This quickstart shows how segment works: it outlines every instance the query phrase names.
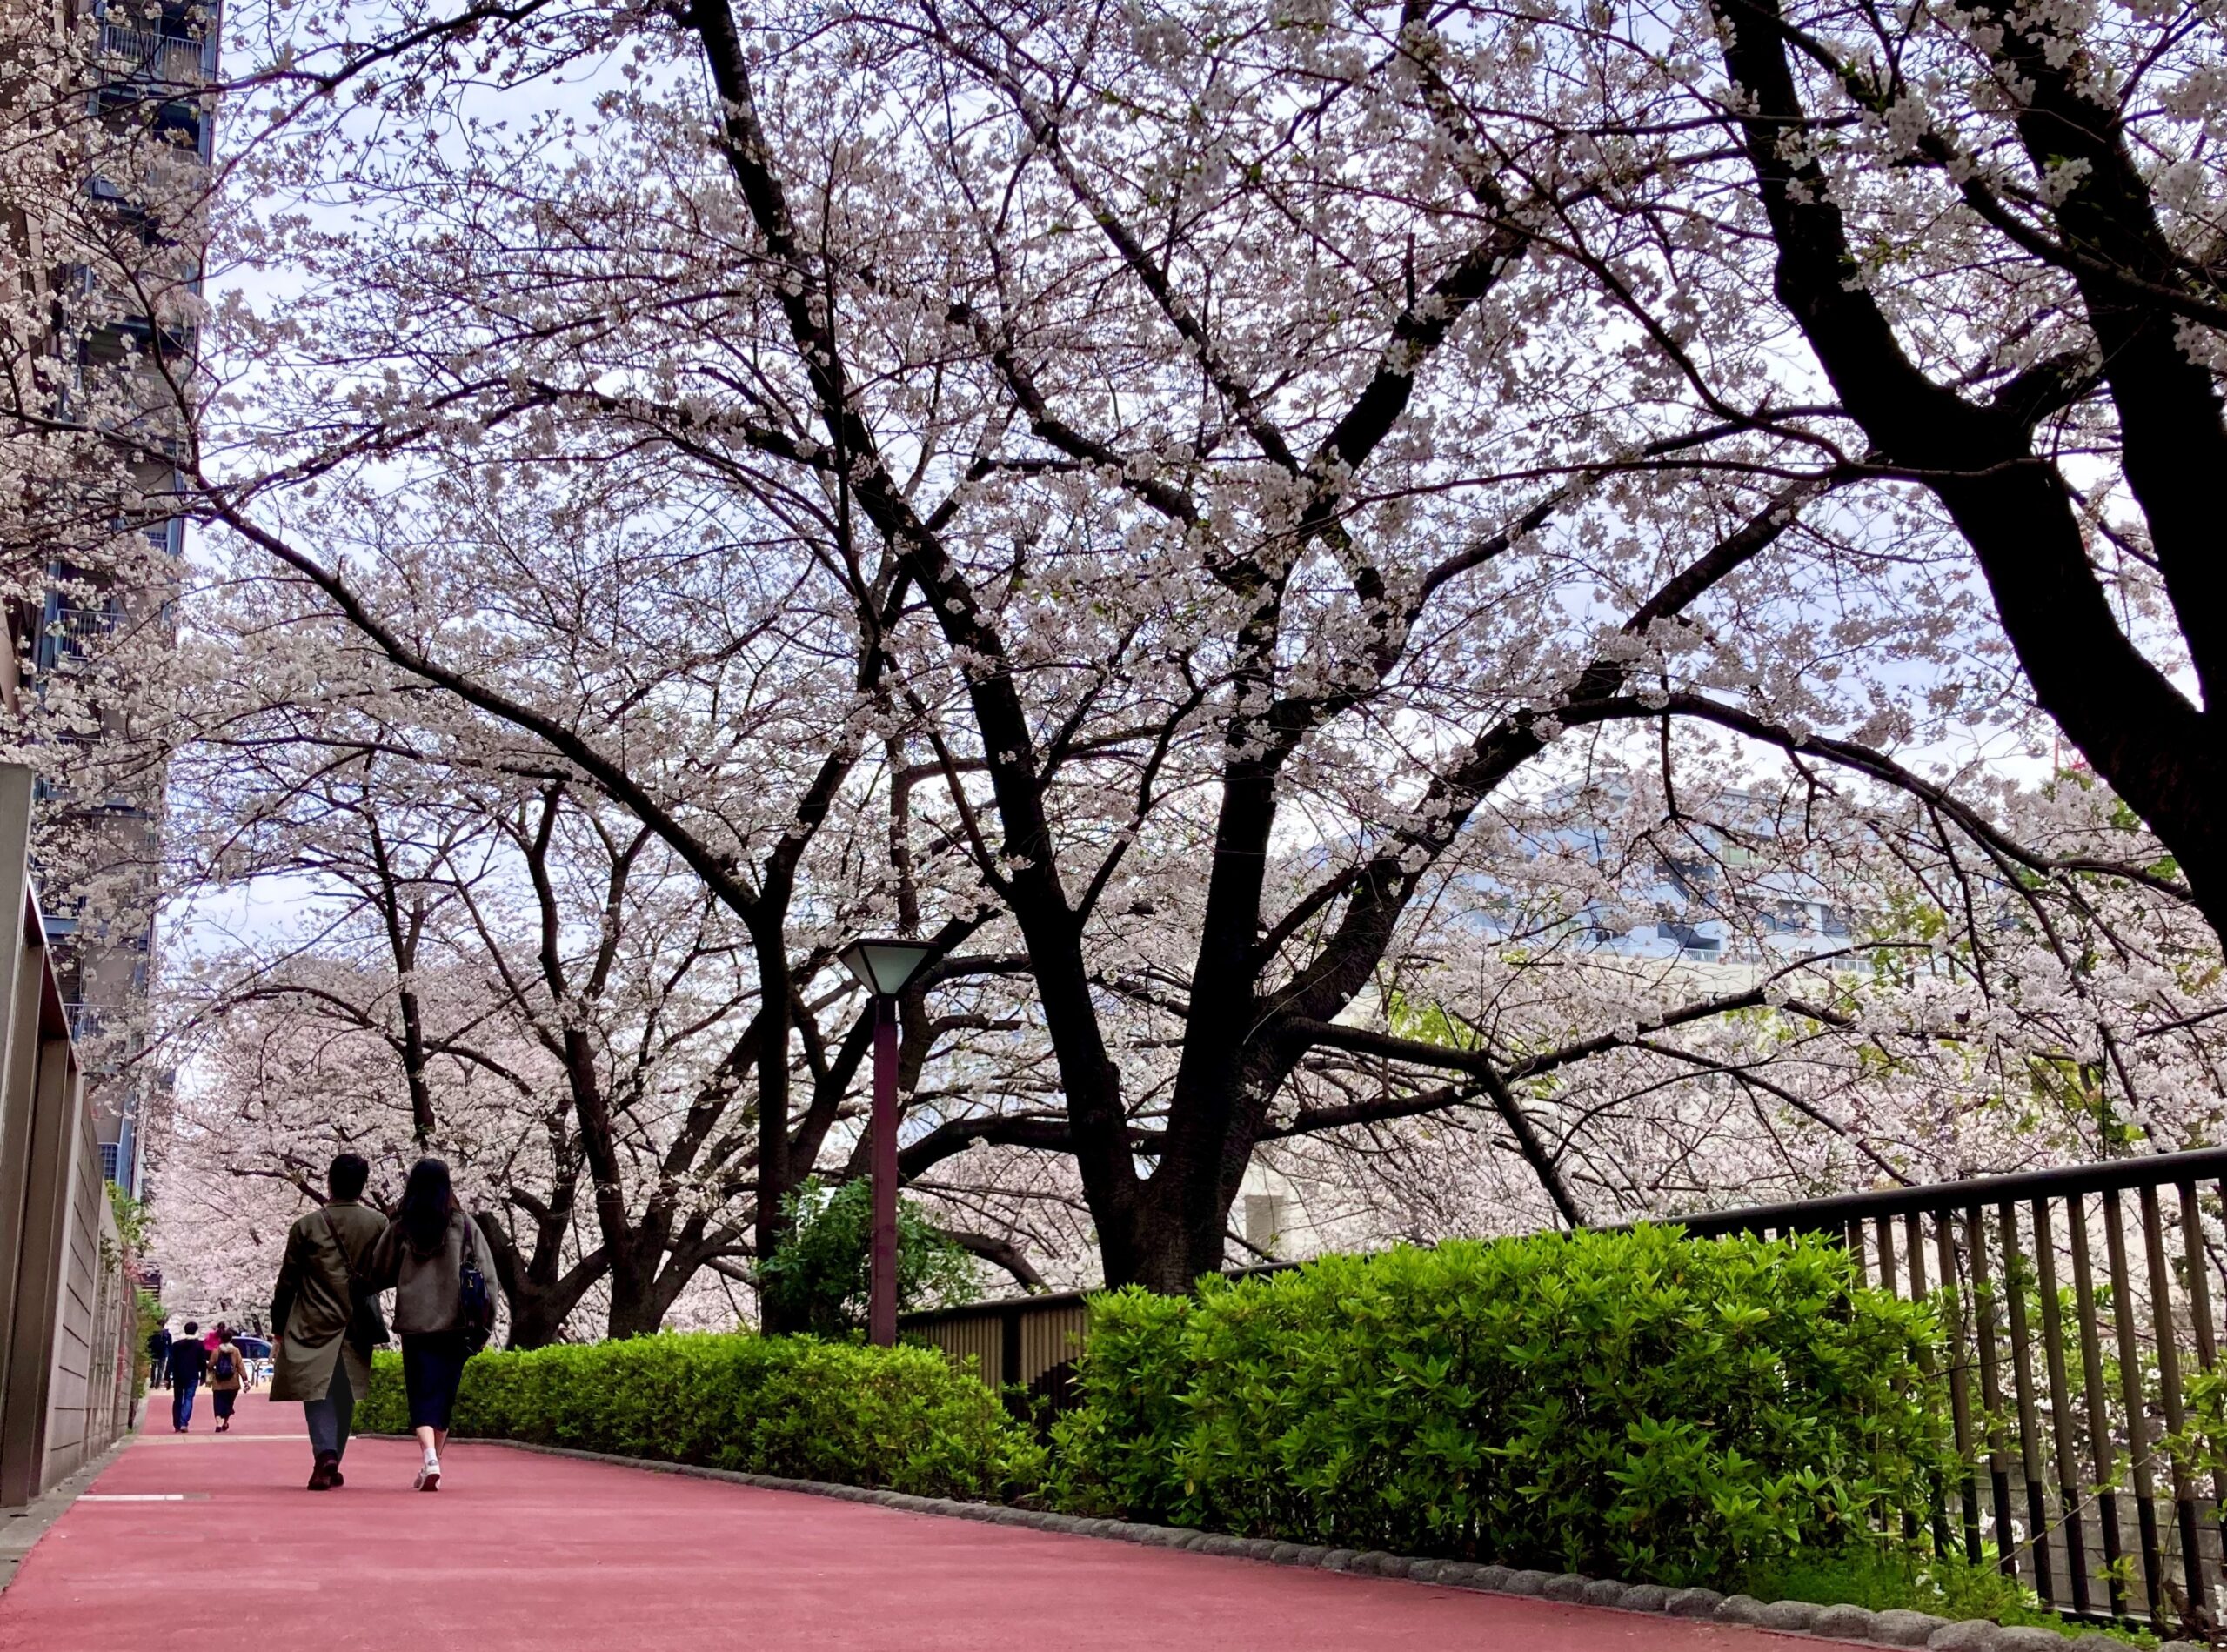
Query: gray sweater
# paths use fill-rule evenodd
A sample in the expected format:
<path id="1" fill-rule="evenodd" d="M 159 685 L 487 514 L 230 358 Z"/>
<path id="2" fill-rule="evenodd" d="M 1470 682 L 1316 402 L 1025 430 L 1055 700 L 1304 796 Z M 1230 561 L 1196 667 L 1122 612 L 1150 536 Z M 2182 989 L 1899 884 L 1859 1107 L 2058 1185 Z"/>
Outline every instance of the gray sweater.
<path id="1" fill-rule="evenodd" d="M 497 1287 L 494 1262 L 484 1235 L 462 1210 L 452 1210 L 441 1247 L 431 1255 L 420 1256 L 407 1241 L 398 1222 L 390 1222 L 378 1241 L 371 1262 L 371 1278 L 381 1289 L 392 1288 L 397 1292 L 391 1328 L 403 1335 L 452 1330 L 460 1325 L 460 1274 L 465 1247 L 468 1242 L 492 1292 Z"/>

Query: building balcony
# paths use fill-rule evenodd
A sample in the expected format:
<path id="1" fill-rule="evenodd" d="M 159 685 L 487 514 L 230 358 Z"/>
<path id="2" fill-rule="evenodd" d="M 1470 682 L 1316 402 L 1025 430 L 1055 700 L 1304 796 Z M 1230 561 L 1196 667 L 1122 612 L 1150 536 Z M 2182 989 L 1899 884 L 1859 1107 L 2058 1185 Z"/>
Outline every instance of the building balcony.
<path id="1" fill-rule="evenodd" d="M 205 86 L 215 78 L 217 43 L 213 36 L 201 40 L 159 31 L 105 22 L 100 25 L 99 49 L 110 64 L 126 70 L 134 79 L 164 87 L 197 88 Z"/>
<path id="2" fill-rule="evenodd" d="M 112 605 L 95 607 L 56 606 L 50 608 L 39 644 L 38 662 L 42 669 L 65 672 L 84 670 L 89 655 L 97 654 L 104 640 L 115 633 L 123 620 L 121 612 Z"/>

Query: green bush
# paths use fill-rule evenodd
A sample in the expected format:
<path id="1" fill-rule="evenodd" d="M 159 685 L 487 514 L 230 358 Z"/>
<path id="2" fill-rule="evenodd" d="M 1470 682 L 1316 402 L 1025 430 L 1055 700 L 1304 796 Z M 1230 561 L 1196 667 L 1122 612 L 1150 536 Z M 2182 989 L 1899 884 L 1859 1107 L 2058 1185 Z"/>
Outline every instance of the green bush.
<path id="1" fill-rule="evenodd" d="M 1646 1227 L 1325 1259 L 1274 1277 L 1208 1284 L 1195 1302 L 1123 1290 L 1098 1298 L 1080 1378 L 1083 1403 L 1054 1424 L 1050 1458 L 974 1377 L 928 1348 L 879 1349 L 805 1337 L 687 1334 L 480 1355 L 466 1367 L 457 1432 L 931 1495 L 1006 1498 L 1046 1489 L 1067 1509 L 1361 1548 L 1499 1561 L 1636 1580 L 1731 1585 L 1827 1559 L 1839 1569 L 1868 1554 L 1952 1471 L 1933 1310 L 1864 1287 L 1848 1256 L 1825 1241 L 1687 1240 L 1675 1229 Z M 382 1354 L 358 1420 L 365 1431 L 400 1431 L 405 1420 L 398 1359 Z"/>
<path id="2" fill-rule="evenodd" d="M 1098 1299 L 1080 1379 L 1085 1403 L 1054 1428 L 1055 1497 L 1067 1508 L 1353 1548 L 1472 1558 L 1673 1583 L 1733 1581 L 1758 1562 L 1809 1548 L 1840 1549 L 1871 1529 L 1875 1513 L 1925 1508 L 1925 1488 L 1949 1461 L 1941 1408 L 1923 1374 L 1937 1341 L 1931 1310 L 1863 1287 L 1846 1254 L 1824 1241 L 1687 1240 L 1673 1227 L 1551 1236 L 1326 1259 L 1272 1277 L 1207 1284 L 1195 1304 L 1125 1290 Z"/>
<path id="3" fill-rule="evenodd" d="M 994 1497 L 1038 1488 L 1043 1477 L 1043 1452 L 981 1383 L 933 1350 L 907 1347 L 886 1349 L 801 1338 L 737 1334 L 666 1334 L 619 1341 L 478 1354 L 467 1364 L 454 1421 L 458 1436 L 509 1439 L 756 1473 L 956 1497 Z M 370 1394 L 356 1414 L 364 1432 L 405 1432 L 406 1414 L 398 1354 L 375 1358 Z"/>

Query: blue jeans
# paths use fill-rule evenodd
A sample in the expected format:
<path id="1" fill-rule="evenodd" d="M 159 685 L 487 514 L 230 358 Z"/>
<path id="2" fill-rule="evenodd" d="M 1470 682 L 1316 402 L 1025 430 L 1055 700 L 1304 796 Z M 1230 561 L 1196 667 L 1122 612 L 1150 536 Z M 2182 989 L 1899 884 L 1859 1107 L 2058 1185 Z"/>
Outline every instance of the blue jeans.
<path id="1" fill-rule="evenodd" d="M 355 1401 L 344 1354 L 336 1360 L 335 1368 L 324 1398 L 304 1401 L 306 1425 L 315 1456 L 331 1455 L 337 1461 L 344 1453 L 350 1435 Z"/>
<path id="2" fill-rule="evenodd" d="M 179 1376 L 173 1390 L 173 1423 L 175 1428 L 183 1429 L 190 1426 L 200 1380 L 197 1373 Z"/>

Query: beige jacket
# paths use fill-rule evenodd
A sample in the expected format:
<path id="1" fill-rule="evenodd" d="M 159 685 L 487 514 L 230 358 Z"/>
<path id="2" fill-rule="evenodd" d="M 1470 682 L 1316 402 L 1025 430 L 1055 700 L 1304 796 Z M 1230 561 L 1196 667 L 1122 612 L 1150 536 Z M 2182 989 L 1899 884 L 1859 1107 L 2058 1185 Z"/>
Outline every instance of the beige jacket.
<path id="1" fill-rule="evenodd" d="M 238 1391 L 245 1387 L 250 1360 L 246 1351 L 235 1342 L 221 1342 L 209 1356 L 205 1385 L 211 1391 Z M 219 1367 L 229 1354 L 231 1368 L 229 1379 L 220 1374 Z"/>

